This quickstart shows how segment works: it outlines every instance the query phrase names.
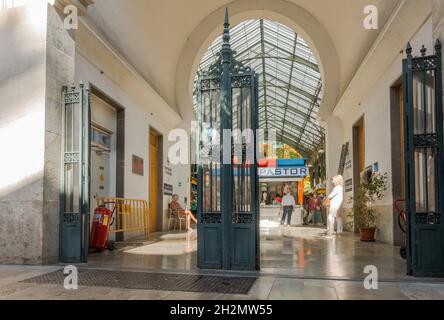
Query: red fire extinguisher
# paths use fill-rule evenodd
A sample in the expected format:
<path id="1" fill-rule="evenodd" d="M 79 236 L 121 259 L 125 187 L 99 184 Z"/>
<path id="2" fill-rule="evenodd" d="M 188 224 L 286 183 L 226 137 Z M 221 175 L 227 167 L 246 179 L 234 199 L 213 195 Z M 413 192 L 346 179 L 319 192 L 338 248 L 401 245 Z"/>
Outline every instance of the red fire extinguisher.
<path id="1" fill-rule="evenodd" d="M 108 242 L 109 230 L 113 223 L 112 219 L 116 208 L 114 207 L 113 211 L 106 207 L 106 203 L 102 203 L 99 207 L 95 209 L 90 237 L 90 242 L 89 247 L 91 251 L 102 252 L 107 246 Z"/>

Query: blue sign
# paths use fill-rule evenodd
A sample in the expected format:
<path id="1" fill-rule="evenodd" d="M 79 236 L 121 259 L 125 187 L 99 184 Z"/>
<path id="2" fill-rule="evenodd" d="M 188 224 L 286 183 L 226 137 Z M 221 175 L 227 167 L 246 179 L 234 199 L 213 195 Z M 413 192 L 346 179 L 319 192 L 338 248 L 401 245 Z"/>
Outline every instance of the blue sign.
<path id="1" fill-rule="evenodd" d="M 306 160 L 304 159 L 278 159 L 277 162 L 277 166 L 280 167 L 304 167 L 306 164 Z"/>

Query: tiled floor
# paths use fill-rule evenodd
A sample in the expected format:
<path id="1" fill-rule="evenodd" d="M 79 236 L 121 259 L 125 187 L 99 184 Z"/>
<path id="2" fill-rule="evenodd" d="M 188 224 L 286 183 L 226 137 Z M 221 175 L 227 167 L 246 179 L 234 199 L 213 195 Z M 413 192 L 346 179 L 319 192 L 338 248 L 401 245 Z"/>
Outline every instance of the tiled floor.
<path id="1" fill-rule="evenodd" d="M 361 243 L 354 234 L 329 237 L 323 235 L 324 230 L 317 228 L 281 228 L 271 221 L 267 221 L 261 231 L 261 272 L 256 274 L 259 278 L 247 295 L 233 295 L 206 293 L 132 290 L 114 288 L 82 287 L 75 291 L 68 291 L 57 285 L 40 285 L 21 283 L 20 281 L 61 268 L 62 266 L 42 267 L 0 266 L 0 299 L 175 299 L 227 299 L 231 300 L 256 299 L 263 300 L 268 299 L 297 300 L 324 299 L 328 300 L 347 299 L 376 299 L 380 300 L 399 299 L 435 299 L 444 300 L 444 279 L 427 280 L 411 279 L 405 275 L 405 262 L 399 257 L 398 248 L 379 243 Z M 119 270 L 196 273 L 203 272 L 196 269 L 196 235 L 192 233 L 169 233 L 153 235 L 147 242 L 130 244 L 117 251 L 89 256 L 89 263 L 80 267 L 87 268 Z M 378 290 L 367 291 L 363 286 L 364 270 L 365 265 L 375 265 L 378 269 L 380 282 Z"/>

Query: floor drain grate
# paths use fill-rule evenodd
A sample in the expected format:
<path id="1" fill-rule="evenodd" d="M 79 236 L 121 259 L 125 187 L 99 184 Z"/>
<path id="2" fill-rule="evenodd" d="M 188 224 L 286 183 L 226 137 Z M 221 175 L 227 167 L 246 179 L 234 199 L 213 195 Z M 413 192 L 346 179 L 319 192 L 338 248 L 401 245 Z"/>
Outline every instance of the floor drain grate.
<path id="1" fill-rule="evenodd" d="M 107 287 L 129 289 L 154 290 L 161 291 L 205 292 L 227 294 L 240 294 L 247 295 L 257 278 L 251 277 L 232 277 L 201 275 L 172 274 L 119 271 L 80 269 L 78 277 L 79 282 L 79 286 L 96 287 Z M 63 285 L 65 277 L 62 270 L 60 270 L 22 281 L 25 283 L 46 284 Z"/>

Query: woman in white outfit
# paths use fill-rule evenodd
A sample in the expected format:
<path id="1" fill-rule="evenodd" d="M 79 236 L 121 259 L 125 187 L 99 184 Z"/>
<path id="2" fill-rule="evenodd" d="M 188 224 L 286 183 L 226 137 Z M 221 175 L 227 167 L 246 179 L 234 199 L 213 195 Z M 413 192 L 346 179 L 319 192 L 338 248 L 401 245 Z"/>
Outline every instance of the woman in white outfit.
<path id="1" fill-rule="evenodd" d="M 331 234 L 334 233 L 335 225 L 335 221 L 337 225 L 337 234 L 343 234 L 343 223 L 342 218 L 339 211 L 341 207 L 343 202 L 344 192 L 344 181 L 342 176 L 339 175 L 333 178 L 334 189 L 328 197 L 330 200 L 330 204 L 328 218 L 327 230 L 327 234 Z"/>

